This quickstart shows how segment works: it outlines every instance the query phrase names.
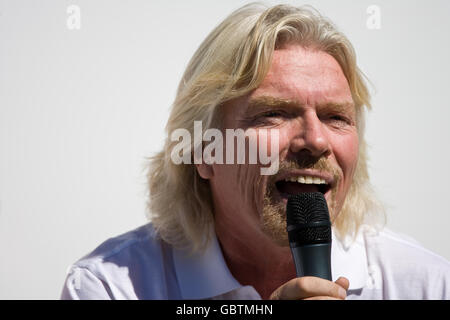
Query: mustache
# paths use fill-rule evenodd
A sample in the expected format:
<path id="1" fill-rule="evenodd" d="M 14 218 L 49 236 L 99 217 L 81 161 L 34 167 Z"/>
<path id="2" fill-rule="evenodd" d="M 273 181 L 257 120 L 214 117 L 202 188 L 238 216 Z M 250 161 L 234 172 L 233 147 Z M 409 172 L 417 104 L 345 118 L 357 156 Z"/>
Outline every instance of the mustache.
<path id="1" fill-rule="evenodd" d="M 310 156 L 307 156 L 296 159 L 292 159 L 281 161 L 279 164 L 279 168 L 278 173 L 270 178 L 272 184 L 277 180 L 277 177 L 287 172 L 297 169 L 310 169 L 315 170 L 319 172 L 325 172 L 333 175 L 335 181 L 339 181 L 340 177 L 340 170 L 330 163 L 326 158 L 322 157 L 319 158 Z"/>

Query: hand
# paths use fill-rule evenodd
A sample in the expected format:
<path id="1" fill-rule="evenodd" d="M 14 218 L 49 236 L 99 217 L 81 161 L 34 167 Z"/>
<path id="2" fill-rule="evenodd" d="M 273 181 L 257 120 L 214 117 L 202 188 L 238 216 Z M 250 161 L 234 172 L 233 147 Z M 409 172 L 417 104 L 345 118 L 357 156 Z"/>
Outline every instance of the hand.
<path id="1" fill-rule="evenodd" d="M 347 278 L 341 277 L 334 282 L 316 277 L 311 277 L 303 277 L 295 278 L 282 285 L 273 292 L 270 297 L 271 300 L 301 300 L 299 299 L 308 300 L 343 300 L 346 298 L 349 282 Z"/>

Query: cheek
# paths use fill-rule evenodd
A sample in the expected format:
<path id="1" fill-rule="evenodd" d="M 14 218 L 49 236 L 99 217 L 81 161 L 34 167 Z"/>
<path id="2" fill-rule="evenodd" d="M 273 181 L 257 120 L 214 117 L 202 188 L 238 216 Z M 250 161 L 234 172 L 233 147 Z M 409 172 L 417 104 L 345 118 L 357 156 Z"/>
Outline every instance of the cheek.
<path id="1" fill-rule="evenodd" d="M 284 125 L 277 127 L 276 130 L 277 133 L 269 138 L 267 146 L 269 151 L 268 155 L 272 157 L 277 155 L 280 161 L 284 160 L 289 150 L 289 148 L 293 134 L 293 131 L 295 135 L 295 133 L 292 129 L 288 124 L 284 124 Z M 272 143 L 272 138 L 277 139 L 276 144 Z M 276 146 L 275 151 L 271 149 Z"/>
<path id="2" fill-rule="evenodd" d="M 253 198 L 259 194 L 255 188 L 262 185 L 260 180 L 262 176 L 259 173 L 259 166 L 243 164 L 225 164 L 223 165 L 214 165 L 214 176 L 211 180 L 214 190 L 218 196 L 224 199 L 234 199 L 229 204 L 229 205 L 233 204 L 242 206 L 247 202 L 253 203 L 254 199 Z"/>
<path id="3" fill-rule="evenodd" d="M 279 144 L 280 148 L 278 149 L 282 150 L 286 149 L 289 146 L 292 134 L 290 127 L 286 126 L 285 126 L 279 129 Z"/>
<path id="4" fill-rule="evenodd" d="M 344 181 L 346 184 L 350 184 L 357 165 L 358 155 L 359 150 L 358 145 L 358 137 L 356 132 L 343 136 L 335 137 L 333 140 L 333 151 L 339 166 L 342 170 Z"/>
<path id="5" fill-rule="evenodd" d="M 225 164 L 213 164 L 214 177 L 210 181 L 216 186 L 216 190 L 221 190 L 223 193 L 223 195 L 228 195 L 232 194 L 235 190 L 240 181 L 240 172 L 239 168 L 235 165 Z"/>

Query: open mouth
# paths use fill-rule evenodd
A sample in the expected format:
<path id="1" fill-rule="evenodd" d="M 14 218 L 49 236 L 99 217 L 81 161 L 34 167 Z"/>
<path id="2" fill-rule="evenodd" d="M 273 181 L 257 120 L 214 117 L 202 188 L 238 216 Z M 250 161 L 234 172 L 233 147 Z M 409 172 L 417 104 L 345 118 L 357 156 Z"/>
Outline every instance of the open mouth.
<path id="1" fill-rule="evenodd" d="M 286 199 L 291 195 L 306 192 L 320 192 L 325 195 L 331 188 L 330 184 L 329 184 L 322 178 L 314 176 L 301 175 L 301 176 L 290 177 L 282 180 L 277 181 L 275 184 L 277 190 L 281 196 L 281 197 Z"/>

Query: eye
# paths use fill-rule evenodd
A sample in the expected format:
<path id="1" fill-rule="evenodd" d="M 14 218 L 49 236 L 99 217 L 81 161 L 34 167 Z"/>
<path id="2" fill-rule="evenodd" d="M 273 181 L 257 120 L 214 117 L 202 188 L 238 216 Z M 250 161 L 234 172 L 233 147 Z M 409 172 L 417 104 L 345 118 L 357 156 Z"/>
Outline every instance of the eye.
<path id="1" fill-rule="evenodd" d="M 349 117 L 338 114 L 332 114 L 325 117 L 324 118 L 325 121 L 334 126 L 339 127 L 344 127 L 348 125 L 353 125 L 353 122 Z"/>
<path id="2" fill-rule="evenodd" d="M 268 111 L 270 112 L 266 112 L 261 115 L 261 116 L 266 118 L 279 117 L 283 116 L 282 112 L 276 111 Z"/>
<path id="3" fill-rule="evenodd" d="M 331 120 L 340 121 L 345 121 L 346 123 L 347 119 L 346 118 L 339 115 L 335 115 L 330 117 Z"/>
<path id="4" fill-rule="evenodd" d="M 289 112 L 285 110 L 273 109 L 275 110 L 268 110 L 259 114 L 259 117 L 264 118 L 291 118 L 293 115 Z"/>
<path id="5" fill-rule="evenodd" d="M 248 117 L 247 119 L 249 125 L 262 127 L 263 126 L 274 126 L 283 124 L 285 121 L 289 120 L 292 116 L 290 113 L 284 110 L 275 109 L 269 110 L 271 109 L 265 109 L 267 110 L 262 110 L 255 114 Z"/>

